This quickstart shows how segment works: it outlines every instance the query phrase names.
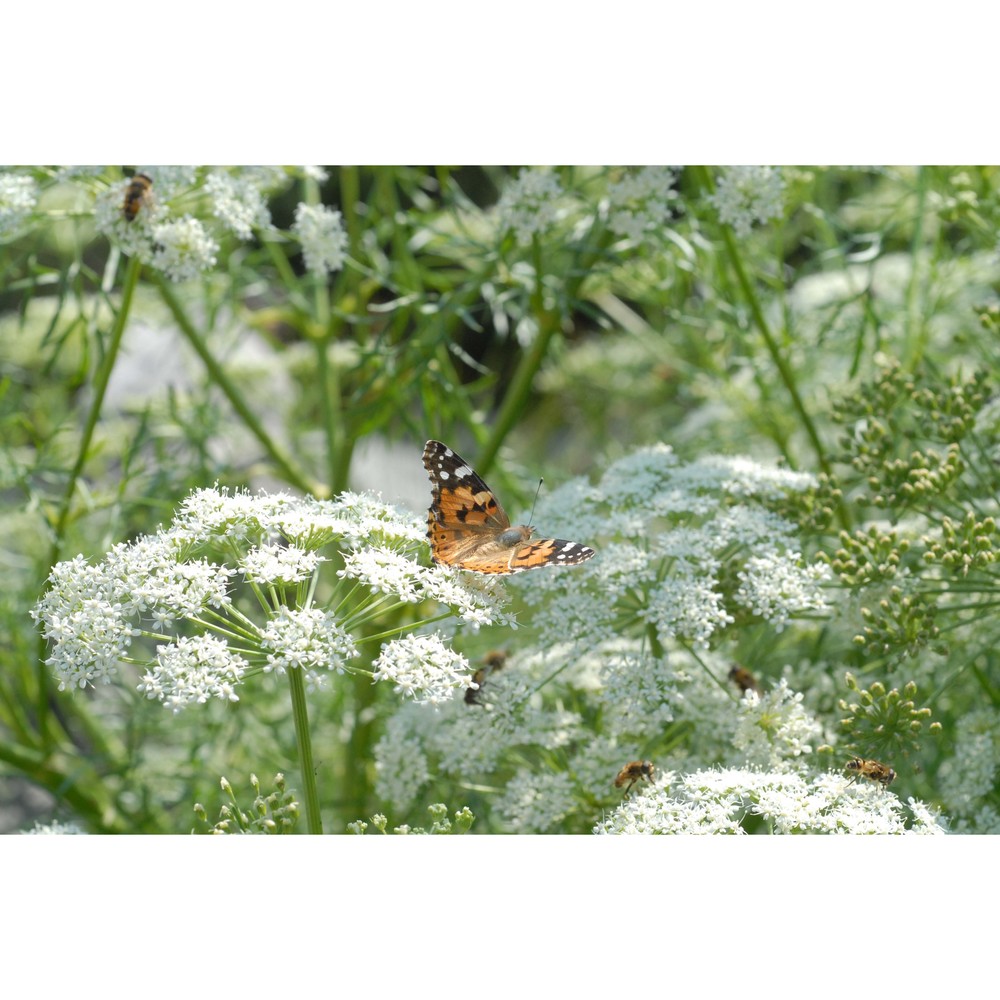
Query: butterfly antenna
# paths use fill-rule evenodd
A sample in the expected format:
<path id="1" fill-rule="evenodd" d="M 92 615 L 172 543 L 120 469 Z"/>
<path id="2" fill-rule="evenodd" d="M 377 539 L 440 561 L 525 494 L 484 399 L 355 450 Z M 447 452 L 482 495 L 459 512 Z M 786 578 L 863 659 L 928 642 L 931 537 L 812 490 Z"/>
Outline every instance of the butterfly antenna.
<path id="1" fill-rule="evenodd" d="M 533 516 L 539 493 L 544 480 L 542 477 L 540 477 L 534 500 L 529 518 L 528 525 L 533 527 Z"/>

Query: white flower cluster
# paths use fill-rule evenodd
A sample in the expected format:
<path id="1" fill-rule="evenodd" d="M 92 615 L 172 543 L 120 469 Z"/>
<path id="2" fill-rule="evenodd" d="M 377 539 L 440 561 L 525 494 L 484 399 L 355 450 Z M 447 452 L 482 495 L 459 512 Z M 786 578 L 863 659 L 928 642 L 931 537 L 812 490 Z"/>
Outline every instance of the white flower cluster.
<path id="1" fill-rule="evenodd" d="M 553 828 L 575 810 L 578 801 L 574 791 L 574 784 L 569 774 L 562 772 L 535 773 L 523 768 L 507 784 L 495 807 L 510 832 L 521 833 L 543 833 Z"/>
<path id="2" fill-rule="evenodd" d="M 783 677 L 774 688 L 760 696 L 750 690 L 740 700 L 732 744 L 743 756 L 747 764 L 765 767 L 776 771 L 787 769 L 788 762 L 795 763 L 813 752 L 813 744 L 826 738 L 821 725 L 803 706 L 803 695 L 791 689 Z"/>
<path id="3" fill-rule="evenodd" d="M 507 666 L 503 671 L 490 674 L 478 704 L 468 705 L 452 688 L 438 705 L 408 703 L 401 706 L 390 720 L 376 748 L 377 794 L 399 811 L 410 808 L 433 774 L 470 782 L 482 782 L 510 751 L 520 748 L 549 752 L 570 746 L 581 734 L 581 719 L 576 713 L 543 707 L 539 698 L 532 696 L 526 677 Z M 468 665 L 458 690 L 469 687 L 473 675 Z"/>
<path id="4" fill-rule="evenodd" d="M 160 223 L 151 228 L 154 247 L 151 259 L 152 266 L 167 275 L 172 281 L 179 282 L 192 279 L 212 269 L 216 262 L 219 245 L 209 234 L 201 221 L 186 214 L 183 218 Z"/>
<path id="5" fill-rule="evenodd" d="M 750 557 L 737 575 L 740 582 L 734 601 L 746 607 L 754 614 L 766 619 L 780 632 L 793 615 L 802 616 L 809 612 L 826 612 L 827 603 L 818 586 L 832 579 L 832 572 L 826 564 L 818 563 L 804 566 L 800 552 L 771 552 Z"/>
<path id="6" fill-rule="evenodd" d="M 874 785 L 849 786 L 844 776 L 831 773 L 820 775 L 810 781 L 795 773 L 761 771 L 749 767 L 697 771 L 679 778 L 673 771 L 657 776 L 652 787 L 632 796 L 593 828 L 599 834 L 743 834 L 745 821 L 758 816 L 774 834 L 822 833 L 831 834 L 942 834 L 946 832 L 939 820 L 924 803 L 909 799 L 909 817 L 897 796 Z"/>
<path id="7" fill-rule="evenodd" d="M 342 221 L 341 213 L 322 205 L 309 205 L 300 202 L 296 207 L 295 220 L 291 230 L 301 243 L 305 266 L 310 273 L 323 276 L 342 269 L 345 263 L 348 240 Z"/>
<path id="8" fill-rule="evenodd" d="M 0 237 L 13 234 L 24 220 L 31 214 L 37 202 L 38 196 L 38 185 L 30 175 L 0 171 Z"/>
<path id="9" fill-rule="evenodd" d="M 54 820 L 47 824 L 43 824 L 41 821 L 37 821 L 31 829 L 19 831 L 25 835 L 86 835 L 87 831 L 74 822 L 64 823 L 58 820 Z"/>
<path id="10" fill-rule="evenodd" d="M 155 665 L 144 675 L 137 689 L 149 698 L 158 700 L 176 713 L 190 704 L 204 703 L 211 698 L 234 702 L 239 700 L 235 690 L 249 666 L 246 660 L 229 648 L 225 641 L 217 637 L 203 634 L 192 637 L 180 637 L 175 642 L 158 646 Z"/>
<path id="11" fill-rule="evenodd" d="M 296 609 L 280 607 L 261 632 L 261 647 L 267 654 L 266 672 L 275 671 L 282 675 L 289 667 L 304 670 L 310 688 L 318 688 L 324 685 L 325 677 L 319 670 L 344 672 L 346 661 L 357 656 L 358 652 L 351 636 L 341 627 L 333 613 L 316 608 Z"/>
<path id="12" fill-rule="evenodd" d="M 61 690 L 110 682 L 135 639 L 144 633 L 134 623 L 142 617 L 168 628 L 175 620 L 195 615 L 205 608 L 223 609 L 229 602 L 228 584 L 233 571 L 202 560 L 183 560 L 177 541 L 164 531 L 154 536 L 145 536 L 132 543 L 115 545 L 102 562 L 91 567 L 82 556 L 56 564 L 49 576 L 50 587 L 31 615 L 43 625 L 44 636 L 52 644 L 52 654 L 46 662 L 55 671 Z"/>
<path id="13" fill-rule="evenodd" d="M 304 670 L 309 687 L 321 686 L 331 670 L 342 672 L 357 654 L 350 630 L 363 627 L 374 601 L 357 592 L 357 581 L 378 595 L 378 604 L 432 600 L 450 605 L 462 619 L 473 625 L 507 622 L 498 585 L 468 585 L 450 568 L 421 566 L 425 531 L 415 518 L 365 494 L 347 493 L 333 500 L 203 489 L 187 497 L 170 527 L 114 548 L 95 566 L 81 556 L 58 564 L 50 573 L 49 588 L 33 612 L 52 648 L 48 662 L 63 689 L 110 682 L 124 661 L 146 667 L 139 690 L 174 709 L 213 698 L 237 701 L 236 687 L 249 671 Z M 415 644 L 389 644 L 381 660 L 383 675 L 433 700 L 454 691 L 463 661 L 438 646 L 417 657 Z M 353 598 L 334 612 L 309 606 L 315 574 L 325 560 L 316 551 L 326 545 L 338 545 L 346 567 L 340 574 Z M 241 575 L 260 597 L 250 605 L 267 616 L 259 625 L 233 605 L 233 579 Z M 405 678 L 403 666 L 422 670 L 420 683 Z M 206 558 L 205 552 L 224 558 L 221 564 Z M 332 607 L 348 598 L 334 594 Z M 142 652 L 153 642 L 156 656 Z"/>
<path id="14" fill-rule="evenodd" d="M 608 189 L 609 209 L 608 225 L 612 232 L 638 242 L 647 239 L 655 242 L 662 238 L 662 233 L 670 216 L 672 204 L 679 196 L 674 188 L 677 178 L 676 168 L 657 166 L 645 166 L 635 172 L 629 173 L 621 180 L 610 184 Z"/>
<path id="15" fill-rule="evenodd" d="M 521 246 L 530 244 L 533 236 L 547 231 L 559 219 L 559 201 L 564 192 L 555 174 L 539 169 L 526 169 L 521 171 L 516 179 L 505 188 L 497 205 L 498 223 L 501 233 L 513 229 Z"/>
<path id="16" fill-rule="evenodd" d="M 467 688 L 469 680 L 469 664 L 465 657 L 455 652 L 437 635 L 407 635 L 386 643 L 374 665 L 374 680 L 388 680 L 394 684 L 396 692 L 404 694 L 418 702 L 436 705 L 452 700 L 456 691 Z"/>
<path id="17" fill-rule="evenodd" d="M 660 643 L 676 638 L 704 647 L 740 613 L 757 615 L 780 629 L 796 616 L 823 614 L 829 609 L 821 588 L 831 575 L 825 564 L 807 564 L 798 552 L 793 526 L 759 504 L 814 484 L 812 476 L 764 466 L 742 457 L 712 455 L 681 465 L 667 445 L 660 445 L 642 449 L 614 463 L 595 487 L 581 479 L 557 489 L 538 505 L 537 519 L 546 532 L 595 544 L 598 556 L 567 573 L 524 574 L 510 581 L 535 607 L 533 626 L 540 630 L 542 645 L 553 645 L 569 639 L 588 649 L 621 635 L 623 627 L 653 628 Z"/>
<path id="18" fill-rule="evenodd" d="M 271 225 L 271 216 L 257 177 L 245 174 L 239 175 L 213 170 L 206 178 L 205 189 L 211 201 L 213 214 L 231 231 L 241 239 L 250 241 L 256 229 L 269 229 Z"/>
<path id="19" fill-rule="evenodd" d="M 951 759 L 942 764 L 940 775 L 940 792 L 946 807 L 957 819 L 956 828 L 963 831 L 979 833 L 1000 833 L 1000 817 L 992 802 L 1000 773 L 1000 711 L 992 707 L 982 707 L 967 714 L 958 721 L 955 731 L 955 751 Z"/>
<path id="20" fill-rule="evenodd" d="M 320 563 L 326 560 L 317 553 L 287 545 L 265 543 L 248 551 L 239 566 L 246 578 L 264 586 L 273 585 L 286 585 L 306 580 L 312 577 Z"/>
<path id="21" fill-rule="evenodd" d="M 123 207 L 132 179 L 128 178 L 111 186 L 98 197 L 94 207 L 96 229 L 118 247 L 177 282 L 193 279 L 215 268 L 220 250 L 220 239 L 227 231 L 242 240 L 250 240 L 256 232 L 272 228 L 266 199 L 267 191 L 286 179 L 285 171 L 279 169 L 244 167 L 202 169 L 158 166 L 142 168 L 141 172 L 152 180 L 151 188 L 145 192 L 132 220 L 124 218 Z"/>
<path id="22" fill-rule="evenodd" d="M 754 222 L 764 223 L 771 219 L 780 218 L 783 212 L 784 182 L 778 169 L 765 166 L 731 166 L 724 169 L 717 180 L 715 192 L 708 199 L 716 208 L 721 222 L 731 225 L 738 236 L 745 237 L 749 234 Z"/>

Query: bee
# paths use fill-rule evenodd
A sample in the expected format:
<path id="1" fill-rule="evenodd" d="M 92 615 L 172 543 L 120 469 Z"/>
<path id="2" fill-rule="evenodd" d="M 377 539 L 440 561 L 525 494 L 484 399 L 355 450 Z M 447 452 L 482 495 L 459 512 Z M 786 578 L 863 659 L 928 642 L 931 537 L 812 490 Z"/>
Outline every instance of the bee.
<path id="1" fill-rule="evenodd" d="M 483 705 L 478 697 L 484 686 L 486 679 L 489 675 L 502 669 L 506 661 L 508 655 L 505 651 L 494 650 L 486 654 L 483 661 L 484 665 L 473 674 L 472 682 L 478 686 L 466 688 L 464 699 L 467 705 Z"/>
<path id="2" fill-rule="evenodd" d="M 849 784 L 854 783 L 861 776 L 880 784 L 885 789 L 896 779 L 896 772 L 886 765 L 874 760 L 868 760 L 858 757 L 854 757 L 845 766 L 847 770 L 854 772 L 854 776 Z"/>
<path id="3" fill-rule="evenodd" d="M 141 207 L 149 201 L 153 181 L 149 176 L 143 173 L 137 173 L 131 178 L 126 191 L 122 210 L 125 220 L 131 223 L 135 219 Z"/>
<path id="4" fill-rule="evenodd" d="M 651 761 L 636 760 L 628 763 L 622 767 L 614 781 L 614 787 L 619 788 L 628 781 L 624 797 L 628 798 L 631 787 L 638 781 L 644 778 L 651 782 L 656 771 Z"/>
<path id="5" fill-rule="evenodd" d="M 754 691 L 758 696 L 762 693 L 760 687 L 756 679 L 751 672 L 735 663 L 727 676 L 739 687 L 742 694 L 750 690 Z"/>

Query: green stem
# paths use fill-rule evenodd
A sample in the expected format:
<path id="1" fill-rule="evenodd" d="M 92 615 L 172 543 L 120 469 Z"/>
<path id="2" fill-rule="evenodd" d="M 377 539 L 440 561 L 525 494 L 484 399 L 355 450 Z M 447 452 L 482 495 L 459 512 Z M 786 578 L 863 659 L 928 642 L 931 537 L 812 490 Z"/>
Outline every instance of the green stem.
<path id="1" fill-rule="evenodd" d="M 824 448 L 814 424 L 797 389 L 794 374 L 783 356 L 777 341 L 764 316 L 758 299 L 744 267 L 731 230 L 728 226 L 722 226 L 722 236 L 738 282 L 749 307 L 755 323 L 790 398 L 794 409 L 813 447 L 820 468 L 827 474 L 831 472 Z"/>
<path id="2" fill-rule="evenodd" d="M 58 560 L 78 483 L 81 477 L 84 465 L 90 453 L 92 441 L 101 412 L 108 384 L 118 356 L 141 269 L 139 259 L 129 258 L 125 273 L 121 304 L 115 316 L 105 353 L 96 374 L 93 389 L 93 401 L 83 430 L 76 460 L 67 482 L 54 527 L 48 562 L 53 567 Z M 45 639 L 39 636 L 39 653 L 36 666 L 38 727 L 45 746 L 51 748 L 53 741 L 51 729 L 50 700 L 53 695 L 45 662 Z"/>
<path id="3" fill-rule="evenodd" d="M 793 408 L 812 445 L 820 469 L 828 476 L 832 476 L 832 471 L 816 427 L 798 391 L 794 373 L 784 357 L 777 340 L 764 316 L 759 300 L 745 269 L 731 229 L 728 225 L 721 224 L 720 228 L 726 251 L 744 297 L 749 307 L 754 323 L 779 374 L 780 379 L 790 399 Z M 838 515 L 843 527 L 848 528 L 851 522 L 850 516 L 844 504 L 841 500 L 838 504 Z"/>
<path id="4" fill-rule="evenodd" d="M 283 451 L 271 438 L 245 401 L 242 395 L 209 350 L 204 340 L 194 327 L 168 283 L 162 276 L 156 275 L 156 281 L 160 294 L 188 342 L 198 354 L 213 380 L 219 387 L 245 424 L 289 483 L 305 493 L 313 493 L 315 484 L 309 482 L 303 473 L 295 467 Z"/>
<path id="5" fill-rule="evenodd" d="M 910 259 L 912 263 L 910 278 L 906 292 L 905 331 L 903 357 L 907 370 L 914 371 L 922 356 L 926 342 L 925 330 L 926 326 L 918 299 L 926 285 L 919 257 L 919 252 L 923 237 L 923 226 L 928 186 L 928 169 L 917 167 L 917 201 L 910 250 Z"/>
<path id="6" fill-rule="evenodd" d="M 529 348 L 522 356 L 486 443 L 478 456 L 476 466 L 478 471 L 484 475 L 489 472 L 502 443 L 523 411 L 529 397 L 535 377 L 543 362 L 553 337 L 559 326 L 559 316 L 545 309 L 542 286 L 542 264 L 539 238 L 536 234 L 533 238 L 533 260 L 535 271 L 535 285 L 531 297 L 532 309 L 538 322 L 538 332 Z"/>
<path id="7" fill-rule="evenodd" d="M 287 670 L 290 688 L 296 737 L 298 760 L 302 783 L 302 790 L 305 806 L 307 827 L 309 834 L 319 834 L 323 833 L 308 719 L 307 703 L 302 670 L 294 667 Z"/>

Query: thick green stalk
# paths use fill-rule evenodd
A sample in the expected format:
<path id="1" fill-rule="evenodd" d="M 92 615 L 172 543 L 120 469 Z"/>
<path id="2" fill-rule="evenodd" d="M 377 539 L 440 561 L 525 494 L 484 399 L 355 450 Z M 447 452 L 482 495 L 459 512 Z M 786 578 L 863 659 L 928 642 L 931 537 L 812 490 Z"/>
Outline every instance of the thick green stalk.
<path id="1" fill-rule="evenodd" d="M 194 327 L 168 283 L 162 276 L 157 276 L 157 283 L 160 293 L 185 337 L 201 359 L 213 380 L 217 384 L 250 431 L 262 446 L 288 482 L 304 493 L 314 493 L 314 486 L 299 469 L 295 467 L 283 451 L 271 438 L 250 408 L 239 391 L 209 350 L 203 338 Z"/>
<path id="2" fill-rule="evenodd" d="M 290 688 L 296 737 L 298 762 L 300 770 L 308 833 L 319 834 L 323 833 L 308 719 L 308 709 L 302 670 L 294 667 L 287 670 Z"/>

